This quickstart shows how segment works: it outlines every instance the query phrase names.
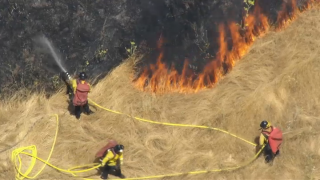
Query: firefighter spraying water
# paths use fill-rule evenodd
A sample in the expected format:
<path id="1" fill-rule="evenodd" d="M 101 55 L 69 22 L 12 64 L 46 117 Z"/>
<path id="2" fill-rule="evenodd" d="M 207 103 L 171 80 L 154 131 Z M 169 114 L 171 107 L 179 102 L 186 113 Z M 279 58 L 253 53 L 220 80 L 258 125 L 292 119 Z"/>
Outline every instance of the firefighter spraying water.
<path id="1" fill-rule="evenodd" d="M 85 80 L 87 80 L 87 76 L 85 72 L 80 72 L 78 76 L 78 79 L 74 79 L 67 73 L 65 73 L 65 75 L 63 79 L 67 86 L 67 94 L 69 94 L 69 96 L 70 100 L 74 107 L 74 112 L 77 119 L 80 119 L 81 112 L 81 108 L 83 108 L 85 113 L 89 115 L 93 113 L 94 112 L 90 110 L 88 103 L 88 94 L 91 90 L 91 85 Z"/>
<path id="2" fill-rule="evenodd" d="M 65 83 L 67 87 L 67 94 L 69 94 L 70 103 L 72 103 L 74 107 L 74 113 L 77 119 L 80 119 L 81 109 L 82 107 L 87 115 L 93 113 L 90 109 L 88 103 L 88 93 L 90 92 L 91 88 L 90 84 L 86 81 L 87 79 L 87 74 L 84 72 L 80 72 L 79 75 L 78 79 L 73 79 L 66 69 L 62 62 L 61 58 L 50 41 L 44 36 L 41 36 L 35 39 L 44 47 L 46 47 L 61 70 L 62 71 L 61 76 L 62 79 Z"/>

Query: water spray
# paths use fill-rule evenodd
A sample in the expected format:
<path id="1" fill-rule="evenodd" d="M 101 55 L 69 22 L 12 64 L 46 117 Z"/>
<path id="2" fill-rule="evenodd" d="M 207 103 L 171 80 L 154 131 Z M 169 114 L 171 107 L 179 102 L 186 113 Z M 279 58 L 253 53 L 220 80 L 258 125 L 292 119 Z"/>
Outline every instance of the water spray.
<path id="1" fill-rule="evenodd" d="M 72 78 L 63 65 L 61 59 L 55 49 L 51 42 L 44 36 L 41 36 L 37 38 L 37 41 L 41 43 L 41 44 L 45 46 L 49 49 L 50 53 L 53 57 L 57 64 L 65 75 L 63 78 L 64 82 L 65 80 L 69 81 L 73 79 Z"/>
<path id="2" fill-rule="evenodd" d="M 36 42 L 37 40 L 43 47 L 47 47 L 49 51 L 48 53 L 50 53 L 53 57 L 55 61 L 60 68 L 62 72 L 60 75 L 60 76 L 66 85 L 67 86 L 67 90 L 66 94 L 69 94 L 69 98 L 70 100 L 72 99 L 73 89 L 71 84 L 72 78 L 70 74 L 68 73 L 66 69 L 63 65 L 60 57 L 56 50 L 50 41 L 44 36 L 40 36 L 36 38 Z"/>

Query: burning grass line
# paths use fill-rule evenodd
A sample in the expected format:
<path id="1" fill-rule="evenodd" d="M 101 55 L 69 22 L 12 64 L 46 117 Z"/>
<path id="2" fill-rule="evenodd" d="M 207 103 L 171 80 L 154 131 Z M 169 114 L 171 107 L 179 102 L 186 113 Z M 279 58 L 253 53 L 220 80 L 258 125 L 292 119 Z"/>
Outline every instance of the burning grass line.
<path id="1" fill-rule="evenodd" d="M 172 92 L 181 93 L 195 93 L 201 90 L 214 87 L 216 83 L 222 79 L 226 74 L 232 70 L 238 60 L 248 53 L 255 40 L 264 36 L 268 32 L 273 25 L 270 23 L 270 19 L 263 13 L 261 8 L 256 4 L 252 13 L 247 16 L 244 21 L 245 26 L 244 30 L 234 22 L 228 22 L 227 25 L 223 24 L 219 24 L 219 36 L 217 39 L 219 46 L 218 52 L 216 54 L 215 58 L 210 61 L 204 68 L 202 72 L 197 75 L 189 68 L 189 63 L 186 58 L 183 69 L 180 74 L 173 66 L 169 66 L 163 62 L 163 57 L 164 51 L 162 48 L 163 41 L 163 36 L 160 37 L 158 44 L 159 55 L 157 59 L 157 63 L 145 68 L 136 81 L 134 79 L 134 85 L 139 89 L 143 91 L 156 93 L 160 94 Z M 291 0 L 287 2 L 283 2 L 282 7 L 277 16 L 277 22 L 274 28 L 275 31 L 280 31 L 287 27 L 292 21 L 296 19 L 299 14 L 311 8 L 312 3 L 319 3 L 319 1 L 310 0 L 302 7 L 297 7 L 297 3 L 296 0 Z M 232 44 L 233 47 L 230 51 L 227 47 L 229 46 L 226 35 L 229 30 L 231 34 Z"/>

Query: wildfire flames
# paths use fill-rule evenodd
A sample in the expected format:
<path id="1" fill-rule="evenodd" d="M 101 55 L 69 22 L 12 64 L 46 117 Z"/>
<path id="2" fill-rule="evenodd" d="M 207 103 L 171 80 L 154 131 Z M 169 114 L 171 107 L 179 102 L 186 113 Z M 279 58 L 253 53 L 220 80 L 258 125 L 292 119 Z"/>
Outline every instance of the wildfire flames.
<path id="1" fill-rule="evenodd" d="M 202 72 L 197 75 L 189 68 L 188 58 L 185 60 L 183 69 L 181 73 L 178 72 L 173 65 L 169 69 L 167 65 L 162 61 L 164 53 L 162 49 L 163 39 L 161 36 L 158 43 L 159 55 L 156 64 L 153 64 L 143 69 L 143 71 L 135 81 L 135 85 L 140 89 L 144 91 L 149 91 L 157 93 L 177 92 L 182 93 L 186 93 L 197 92 L 202 89 L 212 87 L 228 72 L 234 67 L 236 61 L 243 57 L 247 52 L 257 37 L 260 37 L 268 31 L 270 26 L 269 21 L 266 15 L 262 13 L 260 6 L 255 5 L 253 13 L 246 17 L 245 20 L 246 28 L 241 32 L 241 28 L 235 22 L 231 22 L 226 25 L 222 23 L 219 27 L 219 36 L 218 38 L 219 48 L 215 57 L 204 68 Z M 282 9 L 278 14 L 277 21 L 278 25 L 276 29 L 283 29 L 290 21 L 294 19 L 298 11 L 296 4 L 296 0 L 289 0 L 283 3 Z M 228 29 L 231 33 L 232 43 L 232 49 L 228 51 L 228 43 L 226 40 L 226 33 Z M 308 5 L 303 10 L 308 9 L 313 1 L 309 1 Z M 292 9 L 289 12 L 288 8 Z"/>

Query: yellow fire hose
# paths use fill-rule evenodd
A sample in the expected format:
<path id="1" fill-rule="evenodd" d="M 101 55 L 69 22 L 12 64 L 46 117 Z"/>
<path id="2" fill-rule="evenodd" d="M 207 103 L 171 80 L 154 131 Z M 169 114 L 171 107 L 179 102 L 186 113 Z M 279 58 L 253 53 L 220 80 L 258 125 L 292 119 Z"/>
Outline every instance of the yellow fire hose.
<path id="1" fill-rule="evenodd" d="M 15 174 L 16 180 L 22 180 L 26 178 L 29 179 L 35 179 L 44 169 L 46 165 L 47 165 L 59 171 L 71 174 L 73 176 L 77 176 L 80 178 L 82 177 L 75 174 L 77 173 L 81 173 L 90 171 L 99 168 L 101 165 L 97 163 L 89 164 L 81 166 L 74 167 L 69 169 L 63 169 L 55 166 L 49 163 L 49 161 L 53 152 L 55 145 L 59 127 L 59 118 L 57 114 L 53 114 L 56 118 L 57 125 L 53 143 L 49 154 L 47 160 L 42 159 L 37 156 L 37 149 L 35 145 L 33 145 L 26 147 L 21 147 L 16 149 L 12 151 L 12 155 L 11 160 L 15 167 L 16 175 Z M 221 129 L 205 126 L 192 125 L 184 124 L 179 124 L 158 122 L 128 115 L 120 112 L 111 110 L 101 106 L 90 99 L 89 98 L 89 102 L 93 105 L 102 109 L 113 113 L 125 115 L 133 118 L 139 121 L 170 126 L 184 127 L 201 128 L 214 130 L 222 132 L 232 136 L 256 147 L 256 144 L 242 138 L 236 135 Z M 247 165 L 256 159 L 262 151 L 264 147 L 264 145 L 256 155 L 246 162 L 240 165 L 233 167 L 219 169 L 199 171 L 195 171 L 183 173 L 167 174 L 133 178 L 126 178 L 126 180 L 132 180 L 151 179 L 177 176 L 189 174 L 201 174 L 210 172 L 214 172 L 229 171 L 238 169 L 243 167 Z M 32 157 L 31 163 L 25 172 L 21 172 L 22 165 L 21 154 L 27 155 Z M 44 164 L 40 170 L 35 175 L 31 176 L 30 175 L 36 163 L 36 159 L 44 163 Z M 89 178 L 85 178 L 81 178 L 87 180 L 93 180 Z M 25 152 L 27 151 L 31 151 L 31 153 Z"/>

